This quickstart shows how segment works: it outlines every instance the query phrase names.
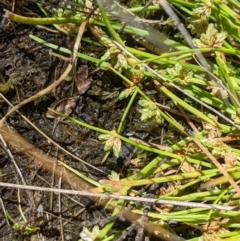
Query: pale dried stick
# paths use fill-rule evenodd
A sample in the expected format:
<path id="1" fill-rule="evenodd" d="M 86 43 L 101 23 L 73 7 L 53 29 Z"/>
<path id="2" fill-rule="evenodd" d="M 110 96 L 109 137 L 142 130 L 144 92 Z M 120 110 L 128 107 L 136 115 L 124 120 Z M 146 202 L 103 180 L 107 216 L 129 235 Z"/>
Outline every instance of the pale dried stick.
<path id="1" fill-rule="evenodd" d="M 62 208 L 61 195 L 62 197 L 61 193 L 58 193 L 58 205 L 59 217 L 58 215 L 60 225 L 61 237 L 62 240 L 65 240 L 64 237 L 63 223 L 62 216 Z M 61 188 L 61 176 L 59 179 L 58 186 L 60 190 Z M 53 193 L 52 191 L 51 193 Z"/>
<path id="2" fill-rule="evenodd" d="M 218 116 L 225 120 L 225 121 L 239 129 L 240 129 L 240 126 L 235 123 L 230 119 L 225 116 L 221 113 L 215 109 L 197 98 L 196 98 L 185 91 L 178 86 L 171 82 L 167 81 L 167 79 L 156 71 L 150 67 L 146 64 L 142 63 L 142 66 L 152 73 L 157 77 L 163 81 L 169 83 L 167 84 L 173 87 L 191 99 L 195 101 L 200 104 L 214 113 Z M 118 42 L 114 41 L 113 41 L 122 51 L 132 58 L 139 62 L 141 61 L 133 55 L 120 45 Z"/>
<path id="3" fill-rule="evenodd" d="M 41 150 L 37 148 L 31 144 L 22 137 L 16 132 L 3 125 L 0 129 L 0 132 L 8 143 L 18 152 L 23 154 L 27 156 L 32 160 L 38 165 L 42 165 L 42 168 L 51 173 L 54 172 L 54 176 L 61 177 L 63 181 L 70 185 L 73 189 L 82 190 L 88 190 L 94 187 L 73 173 L 67 170 L 62 166 L 57 164 L 55 170 L 53 167 L 55 159 L 50 157 Z M 172 233 L 166 229 L 159 225 L 156 225 L 147 221 L 143 223 L 143 225 L 145 230 L 151 233 L 164 240 L 169 241 L 185 241 L 182 238 Z M 124 206 L 121 206 L 122 210 L 122 216 L 130 222 L 134 222 L 142 216 L 126 209 Z M 99 204 L 100 206 L 105 207 L 110 198 L 100 199 L 100 196 L 96 196 L 92 195 L 91 199 Z M 108 205 L 108 208 L 113 210 L 117 206 L 112 206 Z M 4 186 L 7 187 L 7 183 L 0 183 L 0 186 Z M 34 190 L 40 190 L 37 186 Z M 72 190 L 70 194 L 74 194 L 74 190 Z M 25 189 L 25 185 L 21 187 Z M 52 190 L 51 188 L 47 188 L 48 190 Z M 164 236 L 168 238 L 164 238 Z"/>
<path id="4" fill-rule="evenodd" d="M 3 144 L 4 148 L 11 160 L 20 178 L 22 183 L 24 184 L 22 185 L 26 185 L 26 182 L 18 165 L 10 150 L 7 145 L 7 144 L 4 139 L 2 135 L 0 133 L 0 139 Z M 29 192 L 27 190 L 27 193 L 29 201 L 31 204 L 32 205 L 34 204 L 33 195 Z M 21 204 L 20 191 L 18 188 L 18 198 L 19 204 L 18 204 L 20 212 L 23 213 L 21 209 Z M 24 219 L 24 215 L 22 215 L 23 217 Z"/>
<path id="5" fill-rule="evenodd" d="M 207 156 L 212 162 L 219 170 L 232 186 L 236 191 L 240 196 L 240 189 L 236 182 L 233 179 L 227 172 L 223 167 L 217 160 L 209 151 L 209 150 L 202 145 L 196 138 L 192 137 L 191 137 L 192 139 L 195 143 L 203 152 L 203 153 L 207 155 Z"/>
<path id="6" fill-rule="evenodd" d="M 26 185 L 25 179 L 24 178 L 14 158 L 10 150 L 7 145 L 7 144 L 4 139 L 2 135 L 0 133 L 0 139 L 3 144 L 4 148 L 11 160 L 17 172 L 20 177 L 23 184 Z"/>
<path id="7" fill-rule="evenodd" d="M 70 152 L 64 148 L 54 141 L 43 132 L 36 126 L 26 117 L 22 114 L 21 113 L 20 111 L 16 110 L 17 113 L 31 126 L 37 131 L 50 142 L 58 148 L 75 159 L 79 161 L 87 166 L 88 166 L 101 173 L 106 174 L 105 172 L 104 172 L 100 169 L 83 160 Z M 0 92 L 0 97 L 2 97 L 9 105 L 13 107 L 13 106 Z"/>
<path id="8" fill-rule="evenodd" d="M 51 91 L 55 88 L 67 77 L 70 72 L 72 68 L 72 64 L 70 62 L 67 68 L 57 81 L 56 81 L 52 84 L 43 90 L 30 97 L 29 98 L 24 100 L 9 111 L 0 121 L 0 126 L 1 128 L 4 124 L 4 123 L 8 117 L 10 115 L 17 110 L 26 104 L 32 101 L 45 95 Z"/>
<path id="9" fill-rule="evenodd" d="M 7 224 L 10 228 L 11 226 L 9 222 L 8 218 L 6 214 L 6 210 L 4 204 L 4 203 L 1 197 L 0 198 L 0 205 L 2 209 L 2 213 L 4 214 L 6 221 Z"/>
<path id="10" fill-rule="evenodd" d="M 165 0 L 158 0 L 159 3 L 164 10 L 172 20 L 173 21 L 175 25 L 182 34 L 185 40 L 189 46 L 194 52 L 194 54 L 196 58 L 201 64 L 205 71 L 206 69 L 207 74 L 211 73 L 211 67 L 210 66 L 204 56 L 198 49 L 194 44 L 191 36 L 188 31 L 175 13 L 172 8 L 170 4 Z M 224 91 L 222 91 L 228 89 L 223 85 L 221 81 L 212 74 L 209 75 L 211 76 L 208 76 L 209 80 L 210 80 L 214 81 L 217 87 L 219 88 L 222 99 L 228 107 L 230 104 L 230 103 L 228 99 L 224 97 Z"/>
<path id="11" fill-rule="evenodd" d="M 128 201 L 137 202 L 143 202 L 150 203 L 167 205 L 168 204 L 176 206 L 179 206 L 191 208 L 197 208 L 212 209 L 230 211 L 238 211 L 240 207 L 234 206 L 228 206 L 224 205 L 212 204 L 193 202 L 185 201 L 165 200 L 167 199 L 162 200 L 157 198 L 151 198 L 128 196 L 124 196 L 115 194 L 99 193 L 95 193 L 88 191 L 81 191 L 73 190 L 61 189 L 45 187 L 29 186 L 24 186 L 24 185 L 8 183 L 0 182 L 0 186 L 15 188 L 25 189 L 32 190 L 50 192 L 66 194 L 73 195 L 85 196 L 97 198 L 108 199 L 113 199 L 120 200 L 120 199 Z"/>
<path id="12" fill-rule="evenodd" d="M 192 129 L 194 132 L 194 133 L 198 133 L 199 132 L 197 128 L 190 119 L 189 117 L 183 108 L 178 104 L 177 103 L 177 107 L 180 111 L 182 117 L 183 116 L 188 124 Z"/>
<path id="13" fill-rule="evenodd" d="M 222 166 L 217 160 L 209 151 L 208 149 L 203 146 L 200 142 L 189 133 L 188 133 L 189 135 L 195 143 L 212 162 L 219 170 L 227 179 L 232 186 L 236 191 L 239 195 L 240 193 L 240 189 L 236 183 L 233 179 Z M 159 83 L 156 81 L 153 82 L 158 86 L 159 86 Z M 186 119 L 186 116 L 185 117 Z"/>
<path id="14" fill-rule="evenodd" d="M 37 148 L 26 140 L 20 135 L 15 131 L 11 129 L 5 125 L 3 125 L 0 129 L 0 133 L 8 144 L 12 148 L 18 153 L 22 154 L 30 158 L 30 160 L 36 164 L 50 173 L 54 172 L 54 175 L 58 177 L 58 178 L 61 177 L 63 181 L 70 185 L 72 188 L 80 190 L 86 190 L 90 188 L 89 184 L 77 176 L 73 173 L 67 170 L 62 166 L 61 166 L 57 163 L 55 158 L 52 158 L 38 148 Z M 56 163 L 56 167 L 54 169 L 54 163 Z"/>
<path id="15" fill-rule="evenodd" d="M 63 80 L 67 77 L 72 69 L 74 62 L 75 64 L 76 58 L 76 52 L 78 48 L 79 45 L 87 23 L 88 22 L 88 18 L 85 18 L 87 19 L 83 21 L 79 28 L 78 34 L 76 39 L 73 51 L 72 60 L 68 65 L 68 66 L 64 72 L 60 77 L 59 79 L 49 86 L 43 90 L 30 97 L 29 98 L 24 100 L 9 111 L 0 121 L 0 127 L 3 126 L 4 123 L 9 115 L 11 114 L 26 104 L 32 101 L 45 95 L 50 92 L 54 89 L 60 84 L 61 84 Z"/>

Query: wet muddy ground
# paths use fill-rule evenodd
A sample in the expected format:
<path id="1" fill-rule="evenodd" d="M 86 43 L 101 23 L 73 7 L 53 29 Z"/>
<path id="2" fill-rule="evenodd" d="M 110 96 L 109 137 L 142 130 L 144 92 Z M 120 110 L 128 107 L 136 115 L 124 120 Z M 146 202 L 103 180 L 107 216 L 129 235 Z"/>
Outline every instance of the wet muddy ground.
<path id="1" fill-rule="evenodd" d="M 93 64 L 79 59 L 75 70 L 71 74 L 69 81 L 65 81 L 51 93 L 44 96 L 23 106 L 19 111 L 30 121 L 45 134 L 62 147 L 100 170 L 100 171 L 90 168 L 61 150 L 44 137 L 16 112 L 8 118 L 6 124 L 15 130 L 25 139 L 35 147 L 40 149 L 46 154 L 53 158 L 60 160 L 95 180 L 107 179 L 112 169 L 123 177 L 136 172 L 142 166 L 131 165 L 130 160 L 137 155 L 137 150 L 131 146 L 124 144 L 121 156 L 116 159 L 111 153 L 105 164 L 100 163 L 105 154 L 102 143 L 98 139 L 98 133 L 72 123 L 66 120 L 57 118 L 47 113 L 49 107 L 58 107 L 60 112 L 66 110 L 68 104 L 72 102 L 71 116 L 87 123 L 107 130 L 111 130 L 117 127 L 127 103 L 123 100 L 119 101 L 118 96 L 120 92 L 124 87 L 121 80 L 113 74 L 95 70 L 98 68 Z M 6 187 L 1 187 L 1 209 L 4 207 L 14 221 L 23 225 L 14 229 L 8 223 L 3 211 L 0 212 L 0 240 L 78 240 L 83 226 L 91 228 L 95 225 L 103 224 L 110 214 L 104 208 L 99 206 L 93 201 L 85 197 L 73 196 L 48 192 L 40 193 Z M 3 17 L 5 8 L 11 10 L 11 1 L 0 0 L 0 91 L 11 104 L 15 106 L 22 101 L 40 91 L 58 79 L 67 66 L 67 62 L 49 54 L 49 49 L 30 39 L 29 34 L 34 35 L 60 46 L 69 47 L 74 40 L 56 32 L 53 27 L 48 25 L 48 29 L 32 26 L 17 24 L 9 21 Z M 53 187 L 71 190 L 72 186 L 67 184 L 35 163 L 31 157 L 11 146 L 11 142 L 7 141 L 7 147 L 1 142 L 0 157 L 0 178 L 2 182 L 22 184 L 24 179 L 26 184 L 43 187 Z M 164 131 L 167 137 L 167 126 L 160 127 L 152 122 L 142 124 L 136 104 L 131 110 L 123 130 L 123 135 L 132 136 L 147 140 L 157 140 Z M 43 16 L 34 2 L 16 1 L 15 12 L 27 16 Z M 81 50 L 85 53 L 101 56 L 105 50 L 103 46 L 93 49 L 87 43 L 82 43 Z M 89 86 L 79 94 L 79 90 L 72 80 L 78 76 L 81 82 L 91 77 Z M 0 97 L 0 118 L 6 114 L 10 106 Z M 113 233 L 130 226 L 127 222 L 119 220 L 112 229 Z M 161 98 L 153 89 L 150 83 L 146 82 L 145 90 L 154 98 Z M 25 235 L 27 223 L 31 223 L 32 219 L 37 232 L 29 231 L 29 235 Z M 125 240 L 136 240 L 137 229 L 133 229 Z M 37 212 L 37 199 L 44 209 L 44 214 L 39 216 Z M 7 148 L 10 150 L 16 163 L 8 156 Z M 23 221 L 20 210 L 22 211 L 27 220 Z M 16 169 L 17 164 L 23 179 L 19 175 Z M 146 162 L 155 155 L 145 157 Z M 81 79 L 83 74 L 87 78 Z"/>

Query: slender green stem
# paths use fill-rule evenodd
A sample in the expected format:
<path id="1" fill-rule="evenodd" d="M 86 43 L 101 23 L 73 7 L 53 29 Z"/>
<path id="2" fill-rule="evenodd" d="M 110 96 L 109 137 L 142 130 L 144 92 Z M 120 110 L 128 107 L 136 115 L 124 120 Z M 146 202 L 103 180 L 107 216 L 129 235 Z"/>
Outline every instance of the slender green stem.
<path id="1" fill-rule="evenodd" d="M 146 95 L 145 94 L 140 88 L 128 79 L 123 75 L 113 68 L 111 67 L 109 67 L 109 69 L 119 76 L 131 86 L 135 86 L 134 87 L 145 100 L 152 102 L 152 100 Z M 178 123 L 174 121 L 160 109 L 159 110 L 159 111 L 162 117 L 165 119 L 183 134 L 186 135 L 187 135 L 185 131 L 183 129 Z"/>
<path id="2" fill-rule="evenodd" d="M 84 20 L 85 19 L 78 16 L 68 17 L 69 18 L 61 17 L 48 17 L 42 18 L 26 17 L 16 14 L 6 10 L 5 17 L 11 20 L 12 21 L 23 24 L 32 25 L 48 25 L 57 24 L 74 23 L 79 24 L 83 22 Z"/>
<path id="3" fill-rule="evenodd" d="M 149 163 L 141 170 L 139 172 L 137 175 L 138 179 L 140 179 L 148 176 L 152 174 L 157 168 L 161 162 L 162 161 L 164 161 L 163 156 L 160 156 L 160 155 L 155 158 Z M 191 141 L 191 137 L 187 137 L 166 150 L 166 152 L 173 152 L 177 150 L 181 149 L 181 147 L 185 146 Z M 171 160 L 171 165 L 165 165 L 165 169 L 164 166 L 164 164 L 159 166 L 160 170 L 158 171 L 162 171 L 170 167 L 171 167 L 175 166 L 179 164 L 179 159 L 175 160 Z M 170 161 L 167 162 L 170 163 Z"/>
<path id="4" fill-rule="evenodd" d="M 102 4 L 101 0 L 97 0 L 98 6 L 101 13 L 101 15 L 104 21 L 109 32 L 113 39 L 117 41 L 117 42 L 123 46 L 124 46 L 124 44 L 122 40 L 118 34 L 116 32 L 112 26 L 106 14 Z"/>
<path id="5" fill-rule="evenodd" d="M 168 96 L 173 100 L 175 101 L 181 106 L 192 113 L 208 123 L 214 126 L 218 125 L 218 123 L 217 123 L 205 115 L 201 112 L 191 106 L 179 98 L 167 89 L 165 87 L 161 87 L 161 90 Z"/>
<path id="6" fill-rule="evenodd" d="M 238 96 L 239 97 L 236 92 L 235 89 L 236 84 L 232 82 L 232 81 L 228 73 L 229 71 L 229 69 L 227 67 L 225 62 L 224 62 L 220 53 L 216 51 L 215 53 L 216 55 L 216 60 L 223 76 L 225 78 L 223 78 L 227 83 L 228 89 L 231 95 L 229 96 L 231 100 L 235 107 L 235 109 L 240 108 L 240 104 L 238 100 Z"/>
<path id="7" fill-rule="evenodd" d="M 142 149 L 145 150 L 162 155 L 162 156 L 166 156 L 178 159 L 182 159 L 183 158 L 179 155 L 159 150 L 160 149 L 153 148 L 134 141 L 122 136 L 118 134 L 115 134 L 115 136 L 122 140 L 132 145 Z M 53 109 L 49 108 L 50 111 L 71 121 L 77 124 L 100 133 L 105 134 L 113 135 L 114 134 L 110 131 L 98 128 L 99 127 L 92 126 L 88 124 L 76 119 L 63 114 L 63 113 L 57 111 Z"/>
<path id="8" fill-rule="evenodd" d="M 132 95 L 130 100 L 129 101 L 127 106 L 126 109 L 125 109 L 119 124 L 117 132 L 118 133 L 120 134 L 123 127 L 123 125 L 131 108 L 136 97 L 138 93 L 138 92 L 136 89 L 135 91 Z"/>
<path id="9" fill-rule="evenodd" d="M 32 39 L 39 43 L 52 49 L 56 51 L 59 51 L 66 54 L 71 55 L 71 51 L 69 49 L 55 45 L 45 41 L 45 40 L 39 38 L 33 35 L 29 35 L 31 39 Z M 83 54 L 78 52 L 77 56 L 82 59 L 93 62 L 94 63 L 99 64 L 100 62 L 100 60 L 96 58 L 94 58 L 88 55 Z"/>

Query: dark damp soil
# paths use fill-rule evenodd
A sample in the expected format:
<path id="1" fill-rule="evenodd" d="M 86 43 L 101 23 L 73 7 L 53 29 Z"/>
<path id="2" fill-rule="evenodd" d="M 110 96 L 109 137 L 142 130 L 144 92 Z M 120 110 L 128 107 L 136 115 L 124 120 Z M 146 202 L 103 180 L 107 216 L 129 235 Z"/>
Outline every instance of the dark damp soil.
<path id="1" fill-rule="evenodd" d="M 135 148 L 124 144 L 121 157 L 117 159 L 110 155 L 107 161 L 102 165 L 101 161 L 105 154 L 102 143 L 98 140 L 98 133 L 72 123 L 66 120 L 59 120 L 47 117 L 48 108 L 58 105 L 61 111 L 72 97 L 77 97 L 71 116 L 79 119 L 89 124 L 108 130 L 114 129 L 120 121 L 127 102 L 118 100 L 119 93 L 124 87 L 121 80 L 109 73 L 104 73 L 96 70 L 96 65 L 79 60 L 75 71 L 80 71 L 82 66 L 86 66 L 92 81 L 90 87 L 80 96 L 72 81 L 66 81 L 49 94 L 23 106 L 19 111 L 45 134 L 64 148 L 90 164 L 98 168 L 103 172 L 98 172 L 83 164 L 65 153 L 52 144 L 21 117 L 18 113 L 14 112 L 7 120 L 7 125 L 15 130 L 29 142 L 46 153 L 50 156 L 62 161 L 86 175 L 95 180 L 107 179 L 113 169 L 123 177 L 135 172 L 134 168 L 130 166 L 129 161 L 137 152 Z M 104 225 L 110 214 L 104 208 L 100 207 L 88 198 L 47 192 L 41 193 L 15 189 L 7 187 L 1 187 L 0 240 L 78 240 L 83 227 L 87 227 L 91 230 L 94 225 Z M 0 0 L 0 80 L 1 92 L 7 99 L 14 106 L 45 88 L 58 79 L 67 66 L 67 62 L 49 54 L 49 49 L 30 39 L 29 35 L 34 35 L 59 46 L 68 47 L 74 40 L 55 32 L 54 28 L 48 25 L 47 29 L 34 26 L 22 25 L 11 22 L 4 18 L 4 9 L 12 9 L 11 1 Z M 0 181 L 9 183 L 24 184 L 16 169 L 16 164 L 27 185 L 61 188 L 66 189 L 71 189 L 71 187 L 33 163 L 30 158 L 11 147 L 11 143 L 7 143 L 7 149 L 1 141 L 0 158 Z M 139 114 L 134 107 L 131 111 L 124 127 L 124 134 L 133 135 L 142 139 L 146 138 L 153 139 L 159 138 L 162 132 L 156 124 L 150 122 L 143 125 L 140 121 Z M 27 16 L 42 16 L 35 3 L 26 1 L 15 1 L 15 12 Z M 130 231 L 124 234 L 123 240 L 142 240 L 139 230 L 135 227 L 131 227 Z M 82 43 L 81 50 L 90 55 L 92 50 L 101 57 L 105 50 L 102 46 L 93 50 L 89 45 Z M 0 97 L 0 118 L 4 116 L 11 107 Z M 120 219 L 113 228 L 113 233 L 131 226 Z M 13 228 L 13 223 L 8 224 L 6 217 L 6 211 L 10 217 L 23 226 Z M 40 205 L 44 210 L 43 216 L 36 212 L 37 205 L 33 207 L 39 199 Z M 26 225 L 31 222 L 37 230 L 29 231 L 29 235 L 22 235 L 27 232 Z M 145 86 L 151 93 L 152 89 L 150 84 Z M 14 163 L 7 150 L 10 150 L 15 161 Z M 153 98 L 156 98 L 156 92 L 152 91 Z M 23 221 L 22 215 L 26 216 L 27 221 Z M 75 76 L 73 71 L 70 78 Z M 148 156 L 146 160 L 154 156 Z"/>

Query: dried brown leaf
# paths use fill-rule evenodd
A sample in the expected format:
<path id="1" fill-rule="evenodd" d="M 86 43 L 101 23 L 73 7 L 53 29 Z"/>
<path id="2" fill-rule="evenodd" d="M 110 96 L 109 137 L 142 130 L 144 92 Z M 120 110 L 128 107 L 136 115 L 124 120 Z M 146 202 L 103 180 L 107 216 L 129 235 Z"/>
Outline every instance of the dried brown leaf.
<path id="1" fill-rule="evenodd" d="M 88 78 L 88 67 L 87 65 L 83 65 L 83 67 L 82 65 L 76 73 L 75 80 L 75 82 L 76 86 L 80 95 L 83 95 L 89 88 L 92 82 L 92 79 L 90 78 Z"/>
<path id="2" fill-rule="evenodd" d="M 77 102 L 79 98 L 79 96 L 75 97 L 67 98 L 61 100 L 54 104 L 53 104 L 52 108 L 56 110 L 57 111 L 64 113 L 66 115 L 67 115 L 71 114 L 76 105 Z M 46 117 L 50 118 L 54 118 L 58 117 L 58 115 L 50 111 L 48 111 L 47 110 Z"/>

